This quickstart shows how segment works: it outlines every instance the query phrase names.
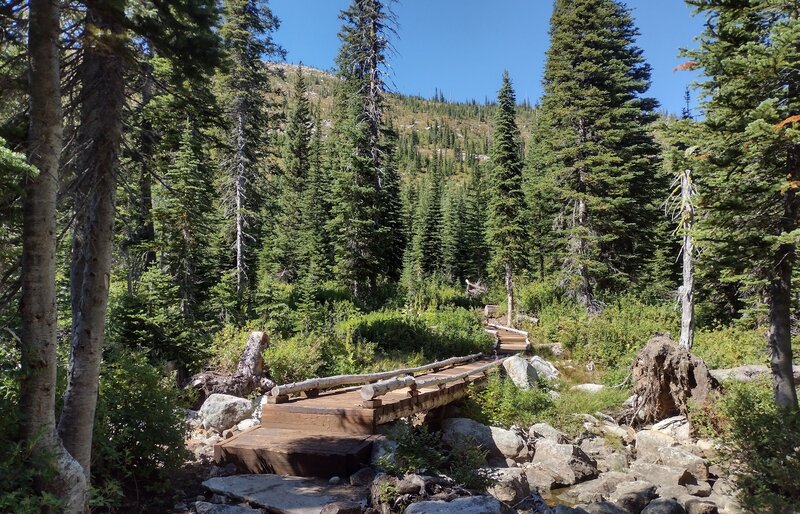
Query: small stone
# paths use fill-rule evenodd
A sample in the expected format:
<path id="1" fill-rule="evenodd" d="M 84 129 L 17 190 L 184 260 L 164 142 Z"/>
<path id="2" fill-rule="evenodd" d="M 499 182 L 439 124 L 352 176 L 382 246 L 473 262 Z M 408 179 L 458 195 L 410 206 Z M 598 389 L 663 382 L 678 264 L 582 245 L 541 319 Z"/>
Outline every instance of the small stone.
<path id="1" fill-rule="evenodd" d="M 581 384 L 577 385 L 571 387 L 571 390 L 583 392 L 593 394 L 597 393 L 605 388 L 605 386 L 601 384 L 596 384 L 589 383 L 585 384 Z"/>
<path id="2" fill-rule="evenodd" d="M 370 484 L 374 479 L 376 475 L 375 469 L 371 467 L 364 467 L 359 470 L 349 477 L 349 481 L 352 486 L 366 486 Z"/>
<path id="3" fill-rule="evenodd" d="M 685 504 L 685 509 L 688 514 L 718 514 L 718 507 L 714 502 L 696 498 L 688 500 Z"/>
<path id="4" fill-rule="evenodd" d="M 325 505 L 320 512 L 320 514 L 361 514 L 363 509 L 359 503 L 343 501 L 339 502 L 335 502 Z"/>
<path id="5" fill-rule="evenodd" d="M 227 429 L 222 432 L 222 438 L 224 439 L 228 439 L 234 436 L 234 430 L 231 429 Z"/>
<path id="6" fill-rule="evenodd" d="M 706 481 L 702 481 L 695 484 L 687 484 L 686 487 L 689 494 L 693 496 L 706 498 L 710 496 L 712 492 L 712 488 L 710 484 Z"/>
<path id="7" fill-rule="evenodd" d="M 489 473 L 490 477 L 496 480 L 495 484 L 488 488 L 487 492 L 502 502 L 514 505 L 530 495 L 530 487 L 524 470 L 519 468 L 494 469 Z"/>
<path id="8" fill-rule="evenodd" d="M 232 505 L 217 504 L 205 502 L 197 502 L 195 505 L 195 512 L 198 514 L 261 514 L 260 510 L 240 506 Z"/>
<path id="9" fill-rule="evenodd" d="M 534 439 L 548 439 L 556 442 L 560 444 L 565 444 L 570 442 L 570 438 L 563 432 L 546 423 L 538 423 L 531 426 L 528 431 L 529 440 Z"/>
<path id="10" fill-rule="evenodd" d="M 328 481 L 329 484 L 332 485 L 337 485 L 341 483 L 341 478 L 337 476 L 332 476 Z"/>
<path id="11" fill-rule="evenodd" d="M 647 459 L 653 462 L 658 459 L 658 450 L 661 448 L 675 446 L 677 443 L 674 437 L 659 431 L 649 430 L 642 430 L 636 434 L 635 443 L 637 459 Z"/>
<path id="12" fill-rule="evenodd" d="M 255 427 L 259 425 L 259 421 L 255 419 L 250 418 L 242 421 L 236 426 L 239 431 L 245 431 Z"/>
<path id="13" fill-rule="evenodd" d="M 663 498 L 659 498 L 654 500 L 643 510 L 641 514 L 686 514 L 686 512 L 682 505 L 673 499 Z"/>

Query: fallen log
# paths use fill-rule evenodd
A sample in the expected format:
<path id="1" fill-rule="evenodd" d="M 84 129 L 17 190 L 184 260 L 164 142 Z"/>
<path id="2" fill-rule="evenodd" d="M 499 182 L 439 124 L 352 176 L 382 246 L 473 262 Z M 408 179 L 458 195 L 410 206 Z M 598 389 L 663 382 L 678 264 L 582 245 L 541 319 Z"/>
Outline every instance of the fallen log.
<path id="1" fill-rule="evenodd" d="M 253 393 L 264 394 L 276 384 L 265 375 L 262 353 L 269 344 L 269 337 L 265 332 L 255 331 L 249 335 L 248 340 L 238 363 L 236 371 L 232 373 L 223 373 L 211 370 L 199 373 L 191 378 L 186 388 L 195 391 L 196 397 L 193 402 L 193 407 L 198 408 L 209 395 L 217 393 L 245 397 Z"/>
<path id="2" fill-rule="evenodd" d="M 483 355 L 479 353 L 462 357 L 455 357 L 417 367 L 369 374 L 341 375 L 309 379 L 304 381 L 274 386 L 269 394 L 276 397 L 310 391 L 320 391 L 342 386 L 372 383 L 402 375 L 408 375 L 432 369 L 443 368 L 477 359 Z"/>

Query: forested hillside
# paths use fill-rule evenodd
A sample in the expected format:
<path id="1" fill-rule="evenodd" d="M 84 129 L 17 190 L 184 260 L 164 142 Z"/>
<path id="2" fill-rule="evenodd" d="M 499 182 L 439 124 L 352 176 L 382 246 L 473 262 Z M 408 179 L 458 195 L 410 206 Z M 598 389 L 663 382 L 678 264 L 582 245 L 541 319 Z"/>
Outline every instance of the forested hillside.
<path id="1" fill-rule="evenodd" d="M 790 512 L 797 506 L 800 423 L 796 386 L 800 325 L 796 261 L 800 216 L 800 11 L 792 1 L 686 0 L 706 26 L 676 72 L 698 71 L 697 108 L 666 116 L 650 92 L 653 71 L 643 55 L 633 11 L 619 0 L 555 0 L 547 51 L 529 64 L 544 69 L 542 96 L 533 104 L 518 101 L 513 74 L 499 74 L 483 100 L 452 103 L 437 88 L 429 99 L 392 91 L 389 70 L 398 21 L 389 1 L 352 0 L 338 16 L 340 48 L 331 73 L 288 63 L 268 0 L 91 0 L 62 2 L 11 1 L 0 7 L 0 457 L 0 512 L 201 512 L 199 481 L 229 471 L 210 462 L 213 445 L 254 427 L 271 387 L 321 376 L 372 373 L 477 353 L 497 364 L 503 333 L 537 355 L 513 358 L 525 377 L 522 384 L 510 365 L 461 390 L 466 397 L 424 419 L 436 423 L 446 413 L 473 418 L 522 442 L 511 458 L 492 459 L 492 448 L 462 447 L 409 420 L 396 422 L 392 458 L 371 463 L 398 483 L 404 474 L 431 474 L 455 496 L 499 495 L 495 473 L 517 473 L 544 492 L 624 468 L 626 480 L 643 482 L 633 468 L 685 466 L 700 483 L 653 484 L 647 500 L 672 493 L 682 512 Z M 591 468 L 584 478 L 534 471 L 539 444 L 555 444 Z M 199 418 L 207 399 L 229 393 L 249 412 L 217 431 Z M 652 423 L 679 416 L 687 428 L 685 449 L 666 443 L 645 456 Z M 410 500 L 376 481 L 374 507 L 402 511 Z M 555 424 L 554 442 L 542 443 L 541 422 Z"/>

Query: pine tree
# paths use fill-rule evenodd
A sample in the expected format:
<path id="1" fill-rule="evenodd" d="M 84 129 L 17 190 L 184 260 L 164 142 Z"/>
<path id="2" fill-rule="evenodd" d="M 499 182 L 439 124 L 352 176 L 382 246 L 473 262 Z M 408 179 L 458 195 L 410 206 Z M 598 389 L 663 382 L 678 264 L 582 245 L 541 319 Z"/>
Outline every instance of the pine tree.
<path id="1" fill-rule="evenodd" d="M 520 134 L 516 122 L 516 100 L 509 75 L 505 72 L 502 79 L 503 83 L 498 95 L 498 105 L 492 142 L 491 165 L 491 194 L 490 198 L 487 236 L 491 251 L 491 260 L 490 265 L 492 272 L 502 271 L 504 275 L 508 306 L 507 318 L 509 326 L 513 326 L 514 291 L 513 278 L 523 260 L 523 244 L 525 237 L 522 216 L 524 201 L 522 189 L 522 167 Z"/>
<path id="2" fill-rule="evenodd" d="M 538 154 L 545 156 L 542 168 L 544 173 L 552 177 L 558 194 L 559 214 L 560 259 L 567 289 L 589 312 L 599 309 L 594 289 L 630 283 L 654 252 L 658 223 L 661 217 L 659 206 L 666 194 L 668 184 L 664 175 L 658 173 L 658 148 L 647 128 L 654 119 L 655 101 L 642 96 L 649 86 L 650 68 L 644 61 L 641 50 L 635 46 L 636 29 L 628 9 L 615 0 L 557 0 L 551 20 L 551 44 L 547 57 L 538 139 L 543 145 Z"/>
<path id="3" fill-rule="evenodd" d="M 769 342 L 775 401 L 780 407 L 798 409 L 797 396 L 792 370 L 791 328 L 792 322 L 791 308 L 794 301 L 792 282 L 800 217 L 800 202 L 797 191 L 800 180 L 800 54 L 800 10 L 795 2 L 730 2 L 719 0 L 690 0 L 690 4 L 709 17 L 698 50 L 686 53 L 691 60 L 687 66 L 702 69 L 707 79 L 701 83 L 706 117 L 700 151 L 705 157 L 697 179 L 700 184 L 700 206 L 709 212 L 699 222 L 698 242 L 704 248 L 703 265 L 717 269 L 724 281 L 737 284 L 740 289 L 752 291 L 751 298 L 764 298 L 769 314 Z"/>
<path id="4" fill-rule="evenodd" d="M 487 181 L 484 179 L 481 167 L 476 166 L 472 168 L 466 188 L 464 202 L 465 202 L 463 223 L 464 227 L 464 248 L 465 254 L 463 262 L 465 279 L 476 281 L 484 277 L 489 263 L 489 252 L 486 235 L 487 223 L 486 214 L 488 207 Z"/>
<path id="5" fill-rule="evenodd" d="M 357 296 L 363 297 L 374 291 L 381 276 L 396 277 L 403 245 L 400 221 L 399 180 L 394 160 L 394 138 L 385 123 L 385 88 L 383 76 L 393 17 L 380 0 L 354 0 L 350 7 L 339 15 L 345 24 L 339 34 L 342 44 L 337 60 L 340 83 L 336 96 L 336 114 L 331 142 L 331 164 L 333 176 L 333 218 L 330 225 L 334 244 L 336 273 L 339 279 L 350 287 Z"/>
<path id="6" fill-rule="evenodd" d="M 254 261 L 250 249 L 259 231 L 254 213 L 260 204 L 259 187 L 261 161 L 272 121 L 268 113 L 267 94 L 270 90 L 268 73 L 263 58 L 283 57 L 284 51 L 272 40 L 272 34 L 279 26 L 279 21 L 270 10 L 266 0 L 224 0 L 224 22 L 220 30 L 226 52 L 227 71 L 220 77 L 222 86 L 221 97 L 229 117 L 227 170 L 229 178 L 227 191 L 233 212 L 236 286 L 237 296 L 242 297 L 249 279 L 248 270 Z"/>

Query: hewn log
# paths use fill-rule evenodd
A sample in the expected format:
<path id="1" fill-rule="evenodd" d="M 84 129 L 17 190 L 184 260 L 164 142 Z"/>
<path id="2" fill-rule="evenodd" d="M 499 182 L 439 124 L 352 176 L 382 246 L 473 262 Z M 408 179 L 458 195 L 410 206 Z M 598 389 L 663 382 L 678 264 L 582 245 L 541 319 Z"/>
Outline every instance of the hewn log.
<path id="1" fill-rule="evenodd" d="M 499 366 L 506 359 L 502 359 L 488 363 L 483 366 L 466 371 L 455 375 L 425 379 L 421 379 L 409 376 L 397 377 L 372 384 L 365 385 L 360 391 L 361 397 L 365 400 L 372 400 L 389 392 L 407 387 L 410 387 L 418 391 L 424 387 L 436 386 L 461 380 L 470 376 L 484 372 L 491 368 Z"/>
<path id="2" fill-rule="evenodd" d="M 253 393 L 264 394 L 276 384 L 265 375 L 262 353 L 269 344 L 269 337 L 265 332 L 255 331 L 250 334 L 235 372 L 231 374 L 208 371 L 197 374 L 190 381 L 187 387 L 196 390 L 198 395 L 194 402 L 194 407 L 199 407 L 208 396 L 215 393 L 227 394 L 244 397 Z"/>
<path id="3" fill-rule="evenodd" d="M 278 396 L 298 393 L 313 389 L 323 390 L 350 385 L 369 384 L 401 375 L 407 375 L 437 368 L 443 368 L 477 359 L 483 355 L 479 353 L 462 357 L 455 357 L 417 367 L 369 374 L 341 375 L 326 377 L 315 378 L 299 382 L 273 386 L 271 396 Z"/>

